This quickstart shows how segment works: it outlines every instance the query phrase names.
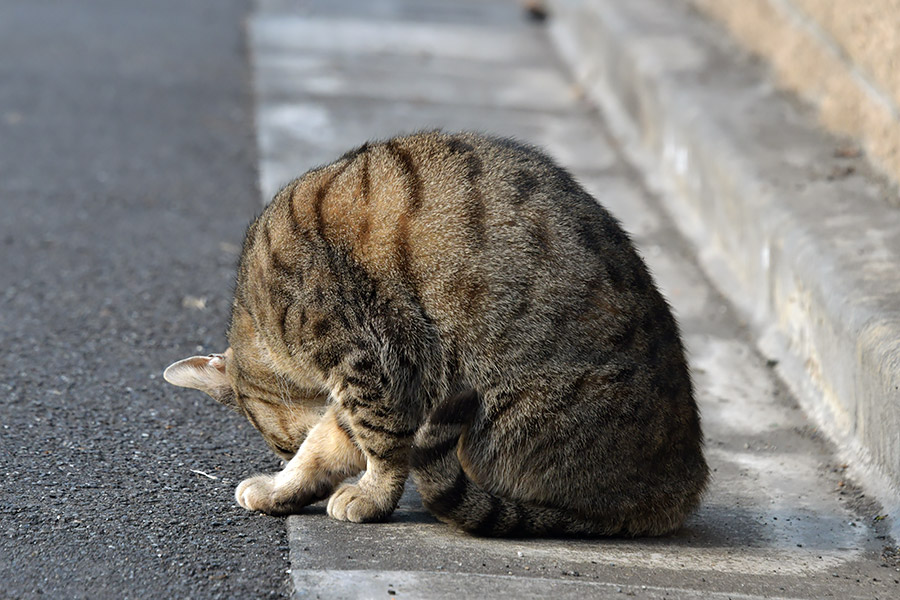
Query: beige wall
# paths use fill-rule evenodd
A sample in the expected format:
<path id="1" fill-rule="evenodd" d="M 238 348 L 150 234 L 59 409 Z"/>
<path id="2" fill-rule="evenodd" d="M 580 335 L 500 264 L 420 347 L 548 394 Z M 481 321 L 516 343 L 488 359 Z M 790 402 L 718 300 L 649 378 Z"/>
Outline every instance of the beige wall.
<path id="1" fill-rule="evenodd" d="M 702 12 L 724 24 L 742 44 L 771 62 L 783 86 L 798 93 L 817 107 L 823 124 L 836 132 L 858 138 L 872 161 L 900 183 L 900 0 L 689 0 Z"/>

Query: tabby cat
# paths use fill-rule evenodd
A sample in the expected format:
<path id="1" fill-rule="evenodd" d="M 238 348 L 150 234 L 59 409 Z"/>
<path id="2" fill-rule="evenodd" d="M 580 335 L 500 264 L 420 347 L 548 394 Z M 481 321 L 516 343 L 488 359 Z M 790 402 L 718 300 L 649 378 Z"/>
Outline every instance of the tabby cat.
<path id="1" fill-rule="evenodd" d="M 184 359 L 168 367 L 164 378 L 176 385 L 199 389 L 246 416 L 287 464 L 281 473 L 251 477 L 237 486 L 236 497 L 242 507 L 276 515 L 296 513 L 312 502 L 329 497 L 327 511 L 333 518 L 358 522 L 384 520 L 394 511 L 411 471 L 425 506 L 440 520 L 482 535 L 661 535 L 676 530 L 699 501 L 708 479 L 698 413 L 676 322 L 643 263 L 615 219 L 545 154 L 519 142 L 468 133 L 427 132 L 366 144 L 286 185 L 248 229 L 240 260 L 228 336 L 230 348 L 222 354 Z M 357 483 L 342 482 L 364 470 Z"/>

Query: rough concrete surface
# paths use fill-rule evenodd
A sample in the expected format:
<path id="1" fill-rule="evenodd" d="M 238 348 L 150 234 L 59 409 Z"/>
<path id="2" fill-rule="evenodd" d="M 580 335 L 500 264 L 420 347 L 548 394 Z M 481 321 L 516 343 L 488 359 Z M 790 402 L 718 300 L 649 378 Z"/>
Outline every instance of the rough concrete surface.
<path id="1" fill-rule="evenodd" d="M 887 506 L 897 532 L 900 512 L 900 211 L 891 202 L 893 192 L 845 142 L 816 129 L 808 111 L 774 90 L 762 68 L 734 49 L 720 32 L 677 3 L 654 0 L 636 0 L 628 2 L 559 0 L 553 3 L 558 17 L 553 26 L 554 38 L 588 94 L 601 105 L 630 158 L 649 174 L 674 221 L 693 243 L 706 270 L 752 324 L 760 348 L 773 359 L 805 409 L 834 440 L 857 478 Z"/>
<path id="2" fill-rule="evenodd" d="M 679 231 L 611 135 L 609 117 L 582 100 L 555 54 L 544 27 L 527 21 L 516 2 L 422 2 L 399 0 L 373 2 L 280 2 L 262 2 L 248 24 L 255 80 L 261 186 L 264 202 L 286 181 L 370 138 L 431 127 L 478 129 L 516 136 L 544 146 L 621 219 L 637 243 L 680 319 L 689 351 L 703 417 L 714 482 L 700 509 L 677 535 L 658 539 L 542 540 L 494 540 L 465 535 L 436 522 L 423 509 L 411 483 L 395 516 L 387 523 L 361 525 L 330 520 L 321 503 L 288 520 L 292 574 L 297 598 L 616 597 L 663 598 L 891 598 L 900 593 L 900 572 L 893 557 L 882 508 L 853 485 L 833 447 L 806 416 L 775 372 L 781 366 L 757 353 L 738 312 L 708 282 Z M 686 57 L 676 46 L 671 55 Z"/>

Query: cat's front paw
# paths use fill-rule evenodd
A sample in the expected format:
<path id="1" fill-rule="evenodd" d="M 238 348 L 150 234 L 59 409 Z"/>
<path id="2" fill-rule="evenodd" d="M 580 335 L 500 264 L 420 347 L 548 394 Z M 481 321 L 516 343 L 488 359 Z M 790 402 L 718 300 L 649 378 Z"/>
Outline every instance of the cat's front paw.
<path id="1" fill-rule="evenodd" d="M 266 508 L 270 507 L 273 503 L 272 498 L 274 494 L 274 475 L 259 475 L 243 480 L 236 489 L 235 494 L 236 499 L 239 505 L 246 509 L 267 512 Z"/>
<path id="2" fill-rule="evenodd" d="M 396 505 L 396 501 L 391 494 L 382 493 L 376 488 L 359 486 L 359 484 L 344 484 L 330 498 L 327 507 L 327 513 L 334 519 L 359 523 L 385 520 L 393 511 Z"/>
<path id="3" fill-rule="evenodd" d="M 272 515 L 284 515 L 298 513 L 311 500 L 303 497 L 299 497 L 295 494 L 285 494 L 285 490 L 278 488 L 275 475 L 259 475 L 247 479 L 241 482 L 236 489 L 235 496 L 239 505 L 248 510 L 257 511 Z"/>

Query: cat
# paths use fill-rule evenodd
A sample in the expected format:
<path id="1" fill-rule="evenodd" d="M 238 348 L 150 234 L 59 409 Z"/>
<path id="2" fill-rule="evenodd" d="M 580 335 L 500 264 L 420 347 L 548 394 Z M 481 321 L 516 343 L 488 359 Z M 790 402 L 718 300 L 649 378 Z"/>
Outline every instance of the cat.
<path id="1" fill-rule="evenodd" d="M 242 507 L 275 515 L 298 513 L 309 504 L 328 497 L 327 513 L 335 519 L 363 522 L 384 520 L 394 511 L 411 471 L 426 508 L 440 520 L 480 535 L 661 535 L 675 531 L 698 504 L 708 480 L 699 416 L 676 320 L 630 240 L 613 217 L 542 151 L 517 141 L 478 134 L 433 131 L 364 144 L 329 165 L 314 169 L 284 187 L 247 230 L 237 274 L 227 352 L 179 361 L 167 368 L 164 379 L 176 385 L 199 389 L 247 417 L 286 465 L 278 474 L 253 476 L 238 485 L 235 496 Z M 365 470 L 356 484 L 343 481 Z"/>

